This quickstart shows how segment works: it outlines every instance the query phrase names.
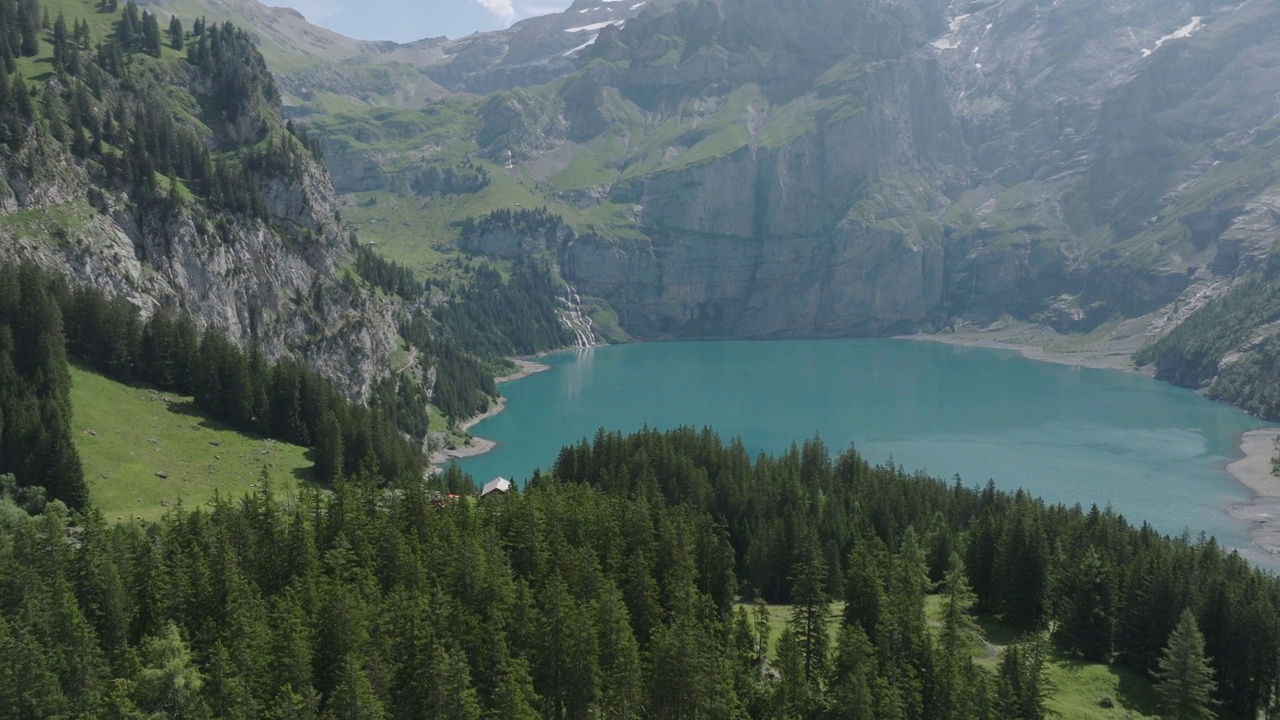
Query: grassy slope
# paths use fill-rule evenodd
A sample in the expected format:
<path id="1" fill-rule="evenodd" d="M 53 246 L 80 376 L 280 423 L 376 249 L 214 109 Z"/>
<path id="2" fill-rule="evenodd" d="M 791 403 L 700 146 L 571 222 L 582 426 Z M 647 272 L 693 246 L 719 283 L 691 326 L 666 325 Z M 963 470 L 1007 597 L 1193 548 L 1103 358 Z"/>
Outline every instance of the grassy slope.
<path id="1" fill-rule="evenodd" d="M 778 640 L 792 616 L 792 605 L 768 605 L 770 634 L 768 641 L 768 651 L 770 655 L 775 654 Z M 830 635 L 833 643 L 839 630 L 840 623 L 844 608 L 844 602 L 837 602 L 832 604 L 827 622 Z M 751 603 L 741 603 L 742 607 L 746 609 L 753 623 L 754 621 L 755 604 Z"/>
<path id="2" fill-rule="evenodd" d="M 283 496 L 296 491 L 300 482 L 310 481 L 312 464 L 304 448 L 242 435 L 194 411 L 190 398 L 153 393 L 148 389 L 121 384 L 75 367 L 71 368 L 73 413 L 72 428 L 90 486 L 92 502 L 109 521 L 139 517 L 150 521 L 160 518 L 168 509 L 162 502 L 196 508 L 218 495 L 237 497 L 251 491 L 265 467 L 273 487 Z M 156 476 L 157 471 L 169 474 L 167 480 Z"/>
<path id="3" fill-rule="evenodd" d="M 487 103 L 481 100 L 444 101 L 421 111 L 372 110 L 344 115 L 312 118 L 308 123 L 317 134 L 353 152 L 373 156 L 388 174 L 394 177 L 415 163 L 451 164 L 467 156 L 488 170 L 493 183 L 474 195 L 418 197 L 384 190 L 347 195 L 342 213 L 381 254 L 427 276 L 448 275 L 443 263 L 456 255 L 456 221 L 504 208 L 546 206 L 580 231 L 597 233 L 622 242 L 642 241 L 630 204 L 582 202 L 579 195 L 657 174 L 673 172 L 723 157 L 754 144 L 768 146 L 784 144 L 822 124 L 863 109 L 863 66 L 851 62 L 838 65 L 819 78 L 813 92 L 768 111 L 768 119 L 753 142 L 744 119 L 770 106 L 759 87 L 747 84 L 717 102 L 695 97 L 657 121 L 608 88 L 601 108 L 610 130 L 582 144 L 568 142 L 548 155 L 509 169 L 479 158 L 474 133 L 482 125 Z M 563 80 L 520 90 L 523 125 L 532 128 L 553 124 Z"/>
<path id="4" fill-rule="evenodd" d="M 1159 717 L 1157 700 L 1149 680 L 1139 674 L 1125 668 L 1097 663 L 1084 662 L 1067 656 L 1054 649 L 1047 671 L 1051 692 L 1047 705 L 1053 717 L 1063 720 L 1108 720 L 1114 718 L 1128 718 L 1132 720 L 1154 720 Z M 1017 639 L 1017 632 L 990 615 L 975 615 L 984 637 L 984 647 L 975 649 L 974 658 L 979 665 L 995 671 L 1002 648 Z M 935 626 L 942 613 L 942 596 L 933 595 L 926 598 L 926 614 Z M 1114 706 L 1106 709 L 1099 702 L 1108 697 Z"/>
<path id="5" fill-rule="evenodd" d="M 1158 716 L 1157 700 L 1150 682 L 1139 674 L 1123 668 L 1096 663 L 1085 663 L 1054 652 L 1047 672 L 1052 691 L 1047 705 L 1057 720 L 1108 720 L 1114 718 L 1128 718 L 1132 720 L 1155 720 Z M 974 657 L 979 665 L 994 672 L 998 663 L 999 651 L 1007 644 L 1017 639 L 1015 632 L 995 618 L 979 615 L 976 618 L 984 635 L 985 647 L 975 648 Z M 791 615 L 791 606 L 770 605 L 769 653 L 774 653 L 778 639 Z M 933 595 L 926 598 L 926 614 L 935 626 L 942 613 L 942 596 Z M 833 603 L 829 623 L 833 642 L 843 610 L 843 603 Z M 1105 709 L 1098 702 L 1103 698 L 1110 698 L 1114 706 Z M 748 613 L 753 612 L 753 605 L 745 604 Z"/>

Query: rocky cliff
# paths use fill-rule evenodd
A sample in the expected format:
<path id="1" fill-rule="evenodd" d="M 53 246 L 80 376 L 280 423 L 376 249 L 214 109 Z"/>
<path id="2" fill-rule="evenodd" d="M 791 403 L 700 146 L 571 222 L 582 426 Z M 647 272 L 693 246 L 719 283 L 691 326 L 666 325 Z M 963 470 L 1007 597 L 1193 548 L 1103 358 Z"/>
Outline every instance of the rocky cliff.
<path id="1" fill-rule="evenodd" d="M 1278 233 L 1274 197 L 1280 190 L 1275 55 L 1280 52 L 1280 6 L 1265 2 L 1127 0 L 1101 5 L 1091 0 L 974 2 L 925 0 L 787 3 L 780 0 L 690 0 L 642 8 L 629 20 L 596 28 L 594 41 L 572 52 L 573 72 L 542 85 L 514 88 L 451 106 L 448 123 L 406 132 L 412 118 L 372 119 L 356 133 L 350 121 L 315 120 L 335 158 L 337 185 L 353 193 L 393 192 L 412 164 L 465 156 L 481 160 L 506 184 L 478 193 L 474 202 L 422 197 L 423 217 L 463 219 L 469 208 L 536 201 L 563 215 L 578 232 L 550 244 L 536 238 L 495 239 L 500 255 L 550 253 L 581 293 L 608 301 L 625 327 L 641 337 L 831 335 L 988 323 L 1009 314 L 1069 332 L 1088 330 L 1111 318 L 1156 314 L 1152 332 L 1159 333 L 1242 277 L 1266 268 Z M 467 252 L 489 252 L 473 242 Z"/>
<path id="2" fill-rule="evenodd" d="M 399 304 L 340 279 L 339 268 L 352 260 L 327 171 L 281 121 L 279 102 L 267 77 L 258 57 L 237 57 L 234 81 L 206 70 L 203 61 L 142 57 L 132 59 L 132 75 L 119 78 L 95 65 L 43 78 L 40 103 L 26 110 L 0 105 L 0 115 L 10 136 L 0 147 L 0 260 L 27 260 L 128 299 L 146 316 L 162 305 L 195 319 L 200 326 L 219 326 L 243 346 L 258 346 L 270 360 L 288 355 L 306 361 L 356 400 L 368 400 L 373 385 L 389 373 L 389 357 L 396 351 Z M 96 136 L 94 145 L 74 142 L 87 125 Z M 239 40 L 232 29 L 221 31 L 225 49 Z M 117 128 L 109 138 L 123 150 L 110 149 L 103 137 L 107 125 Z M 99 98 L 85 92 L 88 84 L 97 84 Z M 198 124 L 190 119 L 194 110 L 205 119 Z M 59 125 L 63 116 L 71 117 L 71 128 Z M 189 188 L 202 186 L 203 198 Z"/>
<path id="3" fill-rule="evenodd" d="M 271 358 L 294 356 L 316 368 L 354 398 L 366 400 L 372 383 L 388 373 L 387 359 L 396 348 L 396 307 L 389 300 L 341 285 L 335 270 L 349 252 L 337 233 L 331 187 L 321 170 L 314 166 L 301 184 L 272 180 L 264 190 L 272 217 L 298 223 L 286 232 L 262 222 L 242 219 L 223 221 L 193 206 L 174 213 L 141 207 L 125 195 L 100 188 L 69 158 L 64 158 L 55 180 L 28 186 L 8 163 L 2 165 L 9 191 L 0 197 L 0 206 L 9 209 L 0 228 L 0 260 L 28 259 L 82 282 L 124 296 L 148 315 L 162 305 L 195 317 L 201 326 L 219 326 L 244 345 L 255 343 Z"/>

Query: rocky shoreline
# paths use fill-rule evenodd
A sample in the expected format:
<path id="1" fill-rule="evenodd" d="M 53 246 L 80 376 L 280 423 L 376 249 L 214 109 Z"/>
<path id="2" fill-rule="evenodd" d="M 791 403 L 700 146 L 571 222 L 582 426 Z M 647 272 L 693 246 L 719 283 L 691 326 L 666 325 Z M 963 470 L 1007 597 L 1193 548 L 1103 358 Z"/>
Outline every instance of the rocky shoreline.
<path id="1" fill-rule="evenodd" d="M 1280 435 L 1280 428 L 1267 428 L 1244 433 L 1241 442 L 1241 449 L 1245 457 L 1228 465 L 1227 471 L 1256 495 L 1250 502 L 1233 504 L 1227 510 L 1229 516 L 1238 521 L 1250 524 L 1250 535 L 1255 544 L 1272 557 L 1280 556 L 1280 478 L 1272 473 L 1272 460 L 1276 453 L 1276 443 Z"/>
<path id="2" fill-rule="evenodd" d="M 1004 329 L 963 331 L 934 334 L 913 334 L 895 338 L 917 341 L 939 342 L 952 345 L 1016 351 L 1032 360 L 1083 367 L 1150 374 L 1146 369 L 1135 367 L 1131 356 L 1142 346 L 1145 339 L 1137 332 L 1137 328 L 1121 327 L 1112 336 L 1092 342 L 1082 342 L 1068 349 L 1053 349 L 1065 345 L 1071 340 L 1045 328 L 1028 325 L 1015 325 Z"/>
<path id="3" fill-rule="evenodd" d="M 496 442 L 482 437 L 472 437 L 466 444 L 458 448 L 437 450 L 429 458 L 430 467 L 428 471 L 431 475 L 438 472 L 444 464 L 452 460 L 477 456 L 490 451 L 496 446 Z M 517 380 L 552 369 L 549 365 L 531 360 L 516 358 L 508 358 L 519 367 L 516 372 L 495 379 L 495 383 L 500 384 Z M 495 416 L 504 410 L 507 402 L 505 397 L 499 397 L 496 403 L 485 412 L 467 419 L 459 423 L 460 428 L 465 431 L 482 421 Z"/>

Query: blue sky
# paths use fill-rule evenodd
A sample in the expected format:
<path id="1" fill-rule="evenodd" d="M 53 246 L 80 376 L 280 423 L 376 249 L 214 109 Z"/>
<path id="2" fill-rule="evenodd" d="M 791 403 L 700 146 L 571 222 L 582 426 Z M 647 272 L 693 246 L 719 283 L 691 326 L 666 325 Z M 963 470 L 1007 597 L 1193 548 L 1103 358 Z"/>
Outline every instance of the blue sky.
<path id="1" fill-rule="evenodd" d="M 355 38 L 371 40 L 391 40 L 402 42 L 443 35 L 456 38 L 478 31 L 505 28 L 516 20 L 563 10 L 571 4 L 573 0 L 265 0 L 266 4 L 292 7 L 305 15 L 310 22 Z"/>

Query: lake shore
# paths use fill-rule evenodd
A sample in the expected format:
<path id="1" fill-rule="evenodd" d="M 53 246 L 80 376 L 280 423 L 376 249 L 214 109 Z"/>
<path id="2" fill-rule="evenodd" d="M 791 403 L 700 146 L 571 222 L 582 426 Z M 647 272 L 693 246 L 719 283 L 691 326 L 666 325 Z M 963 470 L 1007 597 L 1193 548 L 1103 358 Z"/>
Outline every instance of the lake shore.
<path id="1" fill-rule="evenodd" d="M 1091 368 L 1150 374 L 1134 365 L 1132 356 L 1142 344 L 1133 335 L 1127 335 L 1091 342 L 1080 342 L 1069 349 L 1051 349 L 1055 346 L 1066 346 L 1069 341 L 1051 330 L 1039 327 L 1020 325 L 1009 329 L 964 331 L 935 334 L 918 334 L 899 336 L 895 339 L 944 343 L 959 346 L 1016 351 L 1031 360 Z"/>
<path id="2" fill-rule="evenodd" d="M 517 380 L 552 369 L 550 365 L 532 360 L 520 358 L 507 358 L 518 366 L 517 371 L 505 376 L 495 378 L 495 383 L 500 384 Z M 464 428 L 468 427 L 492 415 L 485 414 L 465 423 Z"/>
<path id="3" fill-rule="evenodd" d="M 1280 428 L 1268 428 L 1246 432 L 1242 437 L 1241 449 L 1245 457 L 1228 465 L 1227 471 L 1256 495 L 1249 503 L 1236 503 L 1227 508 L 1227 512 L 1233 519 L 1250 525 L 1250 536 L 1262 550 L 1273 556 L 1280 555 L 1280 478 L 1272 473 L 1272 460 L 1276 453 L 1276 442 L 1280 435 Z"/>
<path id="4" fill-rule="evenodd" d="M 1141 347 L 1143 339 L 1136 326 L 1118 328 L 1108 337 L 1091 342 L 1079 342 L 1070 350 L 1046 349 L 1065 344 L 1063 337 L 1046 328 L 1018 325 L 1001 330 L 976 330 L 942 334 L 919 334 L 900 337 L 907 340 L 940 342 L 953 345 L 1017 351 L 1028 359 L 1077 366 L 1146 374 L 1152 374 L 1134 365 L 1132 355 Z M 1280 428 L 1266 428 L 1242 434 L 1240 448 L 1245 457 L 1229 464 L 1226 470 L 1255 495 L 1249 502 L 1233 504 L 1226 508 L 1226 515 L 1248 527 L 1249 536 L 1256 546 L 1271 557 L 1280 556 L 1280 478 L 1272 474 L 1272 460 L 1276 454 Z"/>
<path id="5" fill-rule="evenodd" d="M 432 453 L 429 459 L 429 474 L 434 474 L 440 471 L 444 464 L 452 460 L 477 456 L 489 452 L 496 446 L 496 442 L 485 438 L 472 436 L 462 447 L 441 449 Z M 549 365 L 531 360 L 519 358 L 509 358 L 518 368 L 515 372 L 495 379 L 496 384 L 510 382 L 552 369 Z M 466 431 L 480 422 L 498 415 L 505 409 L 507 401 L 505 397 L 499 397 L 496 403 L 485 412 L 467 419 L 459 423 L 461 430 Z"/>

